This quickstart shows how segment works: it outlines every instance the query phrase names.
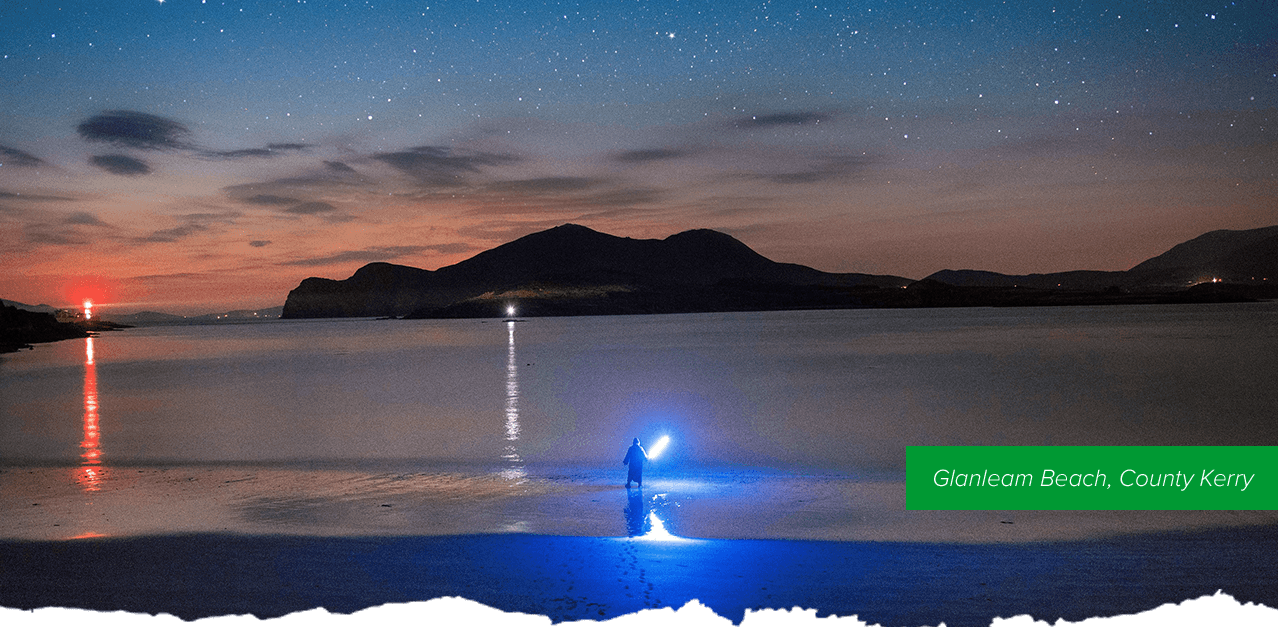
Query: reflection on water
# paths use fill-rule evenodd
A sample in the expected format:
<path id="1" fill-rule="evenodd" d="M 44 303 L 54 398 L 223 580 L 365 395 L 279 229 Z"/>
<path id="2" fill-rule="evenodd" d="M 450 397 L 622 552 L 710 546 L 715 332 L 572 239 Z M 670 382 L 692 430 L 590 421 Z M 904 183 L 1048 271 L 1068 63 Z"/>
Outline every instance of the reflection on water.
<path id="1" fill-rule="evenodd" d="M 500 473 L 504 478 L 522 481 L 527 475 L 516 445 L 520 435 L 519 412 L 519 394 L 518 365 L 515 340 L 515 321 L 506 321 L 508 336 L 508 343 L 505 390 L 505 444 L 502 457 L 507 467 Z"/>
<path id="2" fill-rule="evenodd" d="M 1231 445 L 1278 442 L 1278 386 L 1271 385 L 1278 363 L 1278 302 L 1223 306 L 782 312 L 703 315 L 541 318 L 533 322 L 430 320 L 395 325 L 361 320 L 281 321 L 273 324 L 142 327 L 85 340 L 56 343 L 0 358 L 0 459 L 7 463 L 57 463 L 79 476 L 91 451 L 101 450 L 102 462 L 390 462 L 401 460 L 481 465 L 494 473 L 562 464 L 613 468 L 617 434 L 660 428 L 678 434 L 681 465 L 903 470 L 905 444 Z M 108 361 L 104 377 L 94 379 L 92 351 Z M 95 443 L 100 418 L 103 441 Z"/>
<path id="3" fill-rule="evenodd" d="M 688 539 L 671 534 L 666 528 L 664 522 L 655 509 L 649 507 L 649 501 L 645 499 L 641 487 L 633 490 L 628 490 L 627 506 L 622 510 L 626 521 L 627 536 L 633 539 L 661 542 L 682 542 Z M 651 498 L 652 503 L 665 502 L 665 494 L 658 494 Z"/>
<path id="4" fill-rule="evenodd" d="M 88 337 L 85 341 L 85 351 L 83 397 L 83 421 L 84 437 L 80 445 L 82 449 L 80 479 L 87 492 L 95 492 L 101 488 L 101 473 L 99 468 L 101 461 L 98 390 L 94 349 L 94 338 Z"/>

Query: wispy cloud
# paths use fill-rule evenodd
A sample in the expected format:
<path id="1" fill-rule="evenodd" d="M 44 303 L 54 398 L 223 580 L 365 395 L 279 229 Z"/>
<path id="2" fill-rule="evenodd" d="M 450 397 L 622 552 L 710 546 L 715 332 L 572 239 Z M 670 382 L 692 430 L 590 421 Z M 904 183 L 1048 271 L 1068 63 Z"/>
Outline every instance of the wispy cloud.
<path id="1" fill-rule="evenodd" d="M 126 155 L 112 154 L 91 156 L 90 163 L 97 167 L 113 174 L 125 176 L 139 176 L 151 173 L 152 169 L 146 162 Z"/>
<path id="2" fill-rule="evenodd" d="M 300 200 L 293 197 L 281 196 L 270 194 L 258 194 L 240 199 L 246 203 L 255 205 L 272 206 L 284 206 L 298 204 Z"/>
<path id="3" fill-rule="evenodd" d="M 315 201 L 317 202 L 307 202 L 294 205 L 283 209 L 283 212 L 300 215 L 312 215 L 330 213 L 337 211 L 336 207 L 328 203 Z"/>
<path id="4" fill-rule="evenodd" d="M 0 166 L 23 167 L 36 167 L 46 164 L 43 160 L 27 152 L 3 145 L 0 145 Z"/>
<path id="5" fill-rule="evenodd" d="M 65 224 L 92 226 L 109 226 L 93 214 L 88 212 L 75 212 L 66 217 Z"/>
<path id="6" fill-rule="evenodd" d="M 813 111 L 790 112 L 738 117 L 733 121 L 732 126 L 739 128 L 763 128 L 811 125 L 832 119 L 831 114 Z"/>
<path id="7" fill-rule="evenodd" d="M 272 158 L 282 156 L 287 154 L 305 151 L 311 148 L 309 144 L 295 143 L 272 143 L 263 148 L 241 149 L 226 151 L 203 151 L 202 155 L 209 158 L 231 160 L 247 158 Z"/>
<path id="8" fill-rule="evenodd" d="M 780 172 L 759 174 L 760 178 L 776 183 L 790 185 L 816 183 L 855 176 L 881 161 L 878 157 L 867 154 L 842 154 L 815 155 L 805 163 L 799 163 L 800 167 Z"/>
<path id="9" fill-rule="evenodd" d="M 133 240 L 142 243 L 173 243 L 200 234 L 209 233 L 219 229 L 223 225 L 233 224 L 240 214 L 236 212 L 219 212 L 217 213 L 194 213 L 177 216 L 181 223 L 177 226 L 169 228 L 156 230 L 145 236 L 139 237 Z"/>
<path id="10" fill-rule="evenodd" d="M 287 261 L 280 264 L 286 266 L 322 266 L 339 263 L 354 262 L 369 262 L 386 261 L 431 250 L 431 246 L 381 246 L 366 248 L 361 250 L 345 251 L 325 256 Z"/>
<path id="11" fill-rule="evenodd" d="M 693 151 L 687 149 L 665 148 L 657 149 L 640 149 L 620 151 L 612 156 L 612 160 L 620 163 L 631 164 L 637 164 L 678 159 L 693 155 Z"/>
<path id="12" fill-rule="evenodd" d="M 567 192 L 575 192 L 589 189 L 598 185 L 599 181 L 584 177 L 553 176 L 530 179 L 521 179 L 496 182 L 487 186 L 487 190 L 497 192 L 506 192 L 524 194 L 555 194 Z"/>
<path id="13" fill-rule="evenodd" d="M 465 175 L 479 173 L 481 166 L 498 166 L 518 163 L 521 159 L 515 155 L 484 152 L 455 151 L 447 147 L 421 146 L 402 151 L 375 154 L 371 157 L 415 178 L 421 183 L 436 186 L 463 184 Z"/>

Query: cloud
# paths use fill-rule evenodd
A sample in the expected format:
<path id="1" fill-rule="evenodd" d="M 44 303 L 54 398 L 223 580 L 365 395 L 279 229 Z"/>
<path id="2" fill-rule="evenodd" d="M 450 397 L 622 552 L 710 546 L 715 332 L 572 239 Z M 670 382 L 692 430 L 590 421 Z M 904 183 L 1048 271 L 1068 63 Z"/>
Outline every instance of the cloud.
<path id="1" fill-rule="evenodd" d="M 385 261 L 409 255 L 417 254 L 433 248 L 429 246 L 386 246 L 384 247 L 373 247 L 355 251 L 345 251 L 327 256 L 283 262 L 279 265 L 290 266 L 319 266 L 356 261 L 357 262 L 370 262 Z"/>
<path id="2" fill-rule="evenodd" d="M 528 194 L 549 194 L 580 191 L 595 187 L 599 181 L 583 177 L 540 177 L 542 178 L 512 180 L 495 183 L 487 187 L 488 191 Z"/>
<path id="3" fill-rule="evenodd" d="M 66 196 L 60 196 L 33 194 L 25 194 L 18 192 L 11 192 L 4 190 L 0 190 L 0 199 L 35 201 L 77 201 L 77 198 Z"/>
<path id="4" fill-rule="evenodd" d="M 208 230 L 208 226 L 203 224 L 195 223 L 190 223 L 176 227 L 154 231 L 151 235 L 142 238 L 138 241 L 157 243 L 171 243 Z"/>
<path id="5" fill-rule="evenodd" d="M 82 138 L 89 141 L 109 143 L 121 146 L 145 150 L 179 149 L 189 147 L 184 138 L 190 134 L 188 128 L 178 122 L 154 115 L 129 110 L 112 110 L 89 118 L 77 126 L 77 131 Z"/>
<path id="6" fill-rule="evenodd" d="M 221 159 L 260 158 L 268 158 L 277 157 L 292 152 L 301 152 L 309 149 L 310 145 L 299 143 L 273 143 L 264 148 L 244 149 L 225 151 L 207 151 L 201 154 L 207 157 Z"/>
<path id="7" fill-rule="evenodd" d="M 337 161 L 324 161 L 325 166 L 330 170 L 344 174 L 353 174 L 357 172 L 354 169 L 344 163 Z"/>
<path id="8" fill-rule="evenodd" d="M 689 150 L 679 149 L 639 149 L 637 150 L 629 150 L 616 153 L 612 158 L 615 162 L 634 164 L 672 160 L 688 156 L 693 153 Z"/>
<path id="9" fill-rule="evenodd" d="M 422 146 L 403 151 L 374 154 L 372 158 L 387 164 L 404 173 L 414 176 L 422 182 L 433 185 L 453 185 L 461 183 L 464 174 L 480 172 L 480 166 L 495 166 L 511 164 L 519 162 L 520 158 L 512 155 L 480 152 L 472 153 L 458 153 L 445 147 Z"/>
<path id="10" fill-rule="evenodd" d="M 457 254 L 480 250 L 480 247 L 471 244 L 458 242 L 452 243 L 428 245 L 421 247 L 425 250 L 429 250 L 441 254 Z"/>
<path id="11" fill-rule="evenodd" d="M 172 243 L 198 234 L 212 231 L 214 226 L 218 225 L 233 224 L 241 214 L 234 212 L 224 212 L 220 213 L 195 213 L 179 216 L 183 223 L 175 227 L 157 230 L 145 237 L 135 238 L 135 241 L 146 243 Z"/>
<path id="12" fill-rule="evenodd" d="M 103 222 L 94 215 L 87 212 L 75 212 L 66 218 L 65 224 L 96 226 L 109 226 Z"/>
<path id="13" fill-rule="evenodd" d="M 25 167 L 36 167 L 46 164 L 43 160 L 31 154 L 8 146 L 0 145 L 0 166 Z"/>
<path id="14" fill-rule="evenodd" d="M 73 231 L 54 228 L 43 224 L 33 224 L 24 228 L 27 242 L 35 244 L 70 245 L 82 245 L 88 242 Z"/>
<path id="15" fill-rule="evenodd" d="M 739 128 L 767 128 L 785 126 L 801 126 L 807 124 L 814 124 L 831 119 L 830 115 L 817 112 L 790 112 L 756 116 L 746 116 L 738 118 L 733 122 L 733 126 Z"/>
<path id="16" fill-rule="evenodd" d="M 269 240 L 253 240 L 248 243 L 252 247 L 259 248 L 267 246 L 273 243 Z"/>
<path id="17" fill-rule="evenodd" d="M 125 176 L 139 176 L 151 173 L 152 169 L 146 162 L 129 156 L 115 154 L 111 155 L 99 155 L 91 157 L 90 163 L 95 166 L 113 174 Z"/>
<path id="18" fill-rule="evenodd" d="M 336 223 L 348 222 L 354 220 L 353 216 L 342 212 L 336 207 L 328 203 L 320 201 L 310 201 L 290 205 L 279 210 L 283 213 L 301 216 L 313 216 L 320 217 L 329 222 Z"/>
<path id="19" fill-rule="evenodd" d="M 249 204 L 269 206 L 277 206 L 292 205 L 301 201 L 297 198 L 267 194 L 259 194 L 252 196 L 240 200 Z"/>
<path id="20" fill-rule="evenodd" d="M 313 215 L 333 212 L 337 211 L 336 207 L 327 203 L 315 201 L 317 202 L 306 202 L 291 206 L 282 210 L 286 213 L 301 215 Z"/>
<path id="21" fill-rule="evenodd" d="M 806 163 L 799 163 L 799 168 L 781 172 L 763 173 L 756 174 L 757 178 L 784 185 L 815 183 L 852 177 L 860 174 L 881 161 L 880 157 L 866 153 L 859 154 L 838 153 L 814 156 Z M 793 160 L 778 160 L 783 163 L 789 163 Z"/>

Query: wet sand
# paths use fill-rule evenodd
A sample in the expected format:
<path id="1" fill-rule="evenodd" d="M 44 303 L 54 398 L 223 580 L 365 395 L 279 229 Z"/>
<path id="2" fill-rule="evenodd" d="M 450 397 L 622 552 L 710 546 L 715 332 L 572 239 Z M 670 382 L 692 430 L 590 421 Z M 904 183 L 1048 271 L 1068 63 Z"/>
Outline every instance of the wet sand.
<path id="1" fill-rule="evenodd" d="M 903 483 L 890 476 L 792 475 L 741 470 L 650 478 L 642 491 L 623 489 L 608 470 L 564 468 L 494 472 L 245 466 L 202 467 L 4 468 L 0 483 L 0 606 L 23 609 L 55 605 L 99 610 L 173 614 L 184 619 L 230 614 L 277 616 L 318 607 L 344 614 L 375 606 L 458 596 L 504 611 L 544 615 L 557 621 L 610 618 L 649 608 L 679 608 L 694 598 L 735 623 L 750 609 L 801 607 L 886 625 L 988 625 L 994 617 L 1027 614 L 1050 621 L 1139 612 L 1223 591 L 1241 601 L 1278 606 L 1278 516 L 1273 512 L 906 512 Z"/>

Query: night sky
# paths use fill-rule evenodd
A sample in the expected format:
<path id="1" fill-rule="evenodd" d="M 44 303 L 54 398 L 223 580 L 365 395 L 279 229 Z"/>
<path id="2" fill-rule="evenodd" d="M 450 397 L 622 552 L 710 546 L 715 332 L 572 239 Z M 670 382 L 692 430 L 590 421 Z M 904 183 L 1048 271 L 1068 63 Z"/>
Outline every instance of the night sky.
<path id="1" fill-rule="evenodd" d="M 619 236 L 659 238 L 694 227 L 723 230 L 770 258 L 830 271 L 892 274 L 916 279 L 945 268 L 975 268 L 1008 273 L 1126 269 L 1204 231 L 1278 225 L 1278 9 L 1273 2 L 855 2 L 489 2 L 137 0 L 62 2 L 0 4 L 0 297 L 21 302 L 68 305 L 87 295 L 122 311 L 156 309 L 183 313 L 277 305 L 306 276 L 344 278 L 371 260 L 435 269 L 526 234 L 571 221 Z"/>

